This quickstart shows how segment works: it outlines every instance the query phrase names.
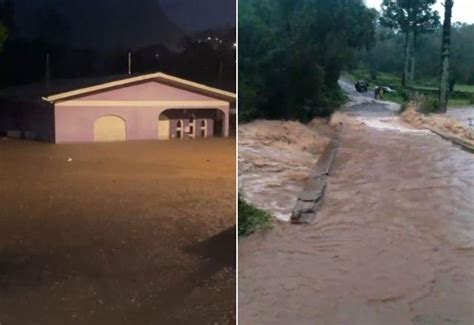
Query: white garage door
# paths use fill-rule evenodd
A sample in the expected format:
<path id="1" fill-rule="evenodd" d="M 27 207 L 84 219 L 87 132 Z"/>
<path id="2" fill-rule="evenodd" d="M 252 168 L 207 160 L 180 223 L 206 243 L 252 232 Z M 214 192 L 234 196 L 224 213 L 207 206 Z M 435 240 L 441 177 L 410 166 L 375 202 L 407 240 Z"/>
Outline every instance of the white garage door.
<path id="1" fill-rule="evenodd" d="M 94 124 L 94 140 L 97 142 L 122 141 L 126 141 L 126 122 L 122 118 L 115 116 L 109 116 L 102 117 L 96 120 Z"/>

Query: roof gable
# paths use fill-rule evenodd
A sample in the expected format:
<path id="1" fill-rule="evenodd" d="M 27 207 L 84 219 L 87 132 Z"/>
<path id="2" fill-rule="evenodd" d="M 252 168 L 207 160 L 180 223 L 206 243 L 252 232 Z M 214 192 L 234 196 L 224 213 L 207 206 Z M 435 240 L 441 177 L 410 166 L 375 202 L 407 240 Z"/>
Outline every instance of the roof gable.
<path id="1" fill-rule="evenodd" d="M 143 75 L 105 83 L 98 85 L 79 89 L 42 98 L 46 101 L 53 103 L 79 97 L 91 96 L 95 96 L 95 94 L 103 93 L 108 90 L 109 91 L 124 89 L 128 86 L 135 86 L 141 84 L 149 84 L 153 81 L 163 85 L 168 89 L 168 95 L 173 95 L 173 91 L 169 91 L 173 88 L 180 89 L 183 91 L 197 95 L 199 94 L 205 98 L 210 97 L 219 99 L 231 102 L 235 101 L 236 96 L 232 93 L 197 83 L 161 73 L 155 73 L 153 74 Z M 120 93 L 120 90 L 116 95 L 126 97 L 125 92 Z"/>

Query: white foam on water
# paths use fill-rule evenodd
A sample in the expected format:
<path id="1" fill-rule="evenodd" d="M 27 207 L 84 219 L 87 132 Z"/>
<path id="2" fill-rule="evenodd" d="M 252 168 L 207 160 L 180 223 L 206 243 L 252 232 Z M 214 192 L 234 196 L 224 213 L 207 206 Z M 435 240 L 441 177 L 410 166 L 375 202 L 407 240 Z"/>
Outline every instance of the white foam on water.
<path id="1" fill-rule="evenodd" d="M 364 124 L 368 127 L 376 129 L 383 131 L 396 131 L 404 133 L 423 134 L 429 134 L 432 133 L 428 130 L 423 130 L 405 127 L 406 126 L 401 125 L 398 117 L 388 118 L 377 118 L 357 117 L 356 119 Z"/>

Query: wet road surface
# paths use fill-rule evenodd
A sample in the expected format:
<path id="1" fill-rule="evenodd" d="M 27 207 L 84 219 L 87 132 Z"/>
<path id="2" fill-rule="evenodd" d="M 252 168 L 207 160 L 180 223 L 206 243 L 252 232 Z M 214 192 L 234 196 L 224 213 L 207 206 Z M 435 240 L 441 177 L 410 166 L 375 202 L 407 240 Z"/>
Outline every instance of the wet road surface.
<path id="1" fill-rule="evenodd" d="M 324 204 L 314 223 L 308 226 L 276 225 L 274 229 L 240 241 L 239 258 L 239 317 L 242 324 L 474 324 L 474 156 L 430 133 L 404 129 L 371 127 L 355 128 L 348 126 L 344 131 L 340 148 L 328 185 Z M 380 122 L 389 119 L 388 125 L 396 125 L 396 118 L 389 118 L 390 114 L 382 111 L 378 121 L 370 108 L 378 103 L 365 102 L 365 109 L 356 108 L 355 118 Z"/>

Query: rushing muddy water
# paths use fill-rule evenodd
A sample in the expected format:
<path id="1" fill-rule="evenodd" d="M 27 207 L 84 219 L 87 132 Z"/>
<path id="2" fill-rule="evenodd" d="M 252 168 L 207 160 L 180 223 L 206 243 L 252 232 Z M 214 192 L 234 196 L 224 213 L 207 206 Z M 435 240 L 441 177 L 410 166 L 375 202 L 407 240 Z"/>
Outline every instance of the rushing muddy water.
<path id="1" fill-rule="evenodd" d="M 289 221 L 299 193 L 303 188 L 305 181 L 313 168 L 321 152 L 329 141 L 328 137 L 317 133 L 318 130 L 329 128 L 322 126 L 322 121 L 313 121 L 316 125 L 307 126 L 297 122 L 267 121 L 261 120 L 239 126 L 239 184 L 243 197 L 249 202 L 259 208 L 267 211 L 280 220 Z"/>
<path id="2" fill-rule="evenodd" d="M 464 126 L 469 127 L 474 130 L 474 107 L 470 106 L 472 107 L 460 108 L 451 109 L 445 114 L 449 117 L 455 119 Z"/>
<path id="3" fill-rule="evenodd" d="M 397 127 L 398 121 L 389 111 L 376 113 L 378 103 L 367 101 L 363 107 L 357 107 L 352 113 L 349 106 L 347 112 L 367 125 L 363 127 L 346 126 L 336 162 L 330 176 L 324 204 L 314 223 L 308 226 L 278 225 L 272 230 L 240 241 L 239 253 L 239 311 L 241 324 L 450 324 L 474 325 L 474 156 L 431 133 Z"/>

